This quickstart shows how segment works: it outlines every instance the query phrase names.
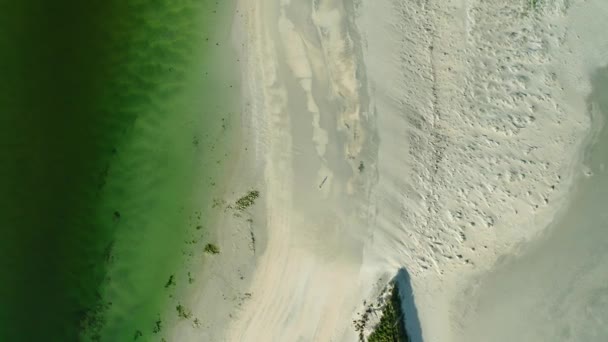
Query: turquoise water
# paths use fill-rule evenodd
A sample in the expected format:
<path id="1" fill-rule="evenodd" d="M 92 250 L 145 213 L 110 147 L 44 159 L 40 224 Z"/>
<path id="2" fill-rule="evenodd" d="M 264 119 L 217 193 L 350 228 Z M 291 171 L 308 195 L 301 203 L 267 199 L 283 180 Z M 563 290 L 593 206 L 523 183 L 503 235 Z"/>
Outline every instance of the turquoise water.
<path id="1" fill-rule="evenodd" d="M 155 322 L 165 313 L 173 287 L 164 287 L 172 274 L 178 279 L 180 266 L 189 250 L 184 241 L 194 236 L 203 243 L 207 204 L 231 154 L 230 142 L 238 117 L 238 85 L 235 71 L 236 59 L 229 49 L 230 19 L 234 4 L 192 0 L 84 1 L 0 0 L 0 73 L 4 77 L 0 93 L 0 149 L 2 164 L 0 182 L 0 212 L 3 227 L 0 242 L 0 341 L 73 341 L 80 340 L 131 341 L 140 330 L 140 340 L 161 340 L 162 332 L 153 333 Z"/>
<path id="2" fill-rule="evenodd" d="M 586 152 L 580 178 L 570 194 L 570 203 L 541 239 L 524 247 L 522 255 L 516 258 L 507 259 L 495 272 L 482 278 L 471 296 L 463 301 L 471 304 L 474 312 L 462 327 L 463 333 L 460 341 L 471 341 L 574 342 L 608 342 L 608 256 L 608 144 L 608 69 L 598 70 L 592 79 L 593 90 L 588 103 L 602 112 L 592 120 L 596 127 L 603 124 L 595 140 Z"/>

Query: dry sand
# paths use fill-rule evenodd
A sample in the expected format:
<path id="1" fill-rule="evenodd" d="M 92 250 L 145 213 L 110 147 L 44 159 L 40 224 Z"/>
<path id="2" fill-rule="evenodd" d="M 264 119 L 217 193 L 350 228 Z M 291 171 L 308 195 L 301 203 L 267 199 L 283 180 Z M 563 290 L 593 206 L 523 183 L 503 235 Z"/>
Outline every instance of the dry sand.
<path id="1" fill-rule="evenodd" d="M 242 0 L 235 15 L 235 46 L 239 49 L 243 68 L 244 153 L 239 173 L 232 178 L 229 202 L 251 187 L 260 188 L 261 202 L 239 217 L 229 210 L 222 214 L 217 236 L 224 252 L 200 267 L 207 284 L 190 294 L 192 311 L 203 321 L 200 329 L 181 322 L 172 330 L 176 341 L 357 341 L 353 324 L 365 301 L 373 301 L 400 267 L 409 271 L 425 342 L 456 342 L 461 309 L 456 300 L 471 278 L 489 270 L 499 257 L 540 234 L 564 205 L 590 124 L 584 101 L 589 89 L 588 71 L 608 61 L 606 42 L 581 43 L 601 27 L 578 25 L 584 18 L 598 20 L 607 8 L 598 1 L 545 1 L 536 9 L 529 8 L 529 1 L 469 0 L 438 1 L 348 0 Z"/>

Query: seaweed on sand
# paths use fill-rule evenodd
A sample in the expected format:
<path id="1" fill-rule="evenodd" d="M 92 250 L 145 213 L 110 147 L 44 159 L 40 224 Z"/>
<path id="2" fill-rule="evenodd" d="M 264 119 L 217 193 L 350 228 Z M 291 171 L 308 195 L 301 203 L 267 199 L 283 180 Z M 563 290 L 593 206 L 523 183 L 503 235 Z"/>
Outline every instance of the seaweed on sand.
<path id="1" fill-rule="evenodd" d="M 235 204 L 236 208 L 237 209 L 242 211 L 248 208 L 254 204 L 256 199 L 258 198 L 260 194 L 259 191 L 255 190 L 251 190 L 245 195 L 237 200 Z"/>
<path id="2" fill-rule="evenodd" d="M 178 317 L 181 318 L 185 319 L 189 319 L 192 317 L 192 313 L 190 311 L 180 304 L 179 303 L 176 307 L 176 309 L 178 313 Z"/>
<path id="3" fill-rule="evenodd" d="M 204 250 L 206 253 L 211 254 L 219 254 L 220 252 L 220 250 L 218 246 L 214 244 L 209 243 L 205 246 Z"/>

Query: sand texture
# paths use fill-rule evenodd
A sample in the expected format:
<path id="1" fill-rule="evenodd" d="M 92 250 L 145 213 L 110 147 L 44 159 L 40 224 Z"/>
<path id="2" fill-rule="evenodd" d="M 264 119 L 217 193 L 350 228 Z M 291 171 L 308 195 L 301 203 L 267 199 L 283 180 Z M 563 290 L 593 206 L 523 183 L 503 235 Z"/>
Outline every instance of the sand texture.
<path id="1" fill-rule="evenodd" d="M 412 338 L 429 342 L 467 341 L 460 318 L 466 309 L 458 299 L 471 280 L 490 270 L 501 256 L 517 252 L 522 244 L 539 236 L 565 205 L 593 126 L 585 101 L 590 91 L 589 73 L 608 61 L 608 40 L 600 38 L 602 15 L 608 13 L 600 1 L 529 1 L 468 0 L 434 1 L 359 0 L 316 0 L 309 2 L 282 0 L 241 1 L 235 14 L 234 43 L 240 54 L 242 70 L 243 145 L 249 149 L 232 184 L 236 195 L 253 186 L 260 189 L 260 201 L 239 218 L 228 209 L 219 232 L 227 253 L 222 253 L 202 272 L 212 278 L 197 292 L 193 310 L 205 315 L 206 330 L 176 329 L 182 338 L 206 336 L 215 341 L 358 341 L 353 324 L 368 302 L 373 302 L 402 267 L 408 270 L 423 336 Z"/>

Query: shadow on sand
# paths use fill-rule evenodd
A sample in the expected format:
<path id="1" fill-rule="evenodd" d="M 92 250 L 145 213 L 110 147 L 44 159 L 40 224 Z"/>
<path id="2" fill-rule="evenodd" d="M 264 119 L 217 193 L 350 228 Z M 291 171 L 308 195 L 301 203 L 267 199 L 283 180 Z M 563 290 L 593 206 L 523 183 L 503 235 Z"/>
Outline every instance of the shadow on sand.
<path id="1" fill-rule="evenodd" d="M 423 342 L 420 323 L 414 298 L 409 274 L 405 268 L 400 268 L 393 281 L 397 286 L 399 293 L 399 297 L 401 301 L 401 308 L 405 321 L 405 328 L 410 342 Z"/>

